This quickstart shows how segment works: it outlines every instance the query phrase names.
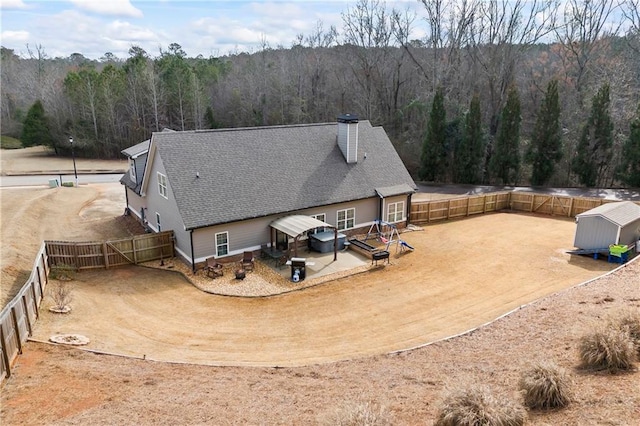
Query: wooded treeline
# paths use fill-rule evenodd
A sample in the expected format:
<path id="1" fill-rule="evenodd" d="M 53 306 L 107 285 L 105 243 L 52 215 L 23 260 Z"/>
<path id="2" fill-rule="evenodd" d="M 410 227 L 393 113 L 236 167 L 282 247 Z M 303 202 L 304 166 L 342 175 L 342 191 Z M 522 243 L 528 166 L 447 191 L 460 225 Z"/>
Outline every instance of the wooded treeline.
<path id="1" fill-rule="evenodd" d="M 640 0 L 571 0 L 561 3 L 539 0 L 421 0 L 420 14 L 395 9 L 378 0 L 360 0 L 343 12 L 343 32 L 319 24 L 311 34 L 300 34 L 290 47 L 270 47 L 265 40 L 257 51 L 216 57 L 191 57 L 175 42 L 155 55 L 133 45 L 126 59 L 107 53 L 97 62 L 76 53 L 67 58 L 49 58 L 43 45 L 32 46 L 26 59 L 2 47 L 1 133 L 21 138 L 24 145 L 47 144 L 63 155 L 69 151 L 69 136 L 73 136 L 77 155 L 118 158 L 120 150 L 149 138 L 152 132 L 168 128 L 179 130 L 324 122 L 334 121 L 339 113 L 351 113 L 384 127 L 410 172 L 417 179 L 440 182 L 572 186 L 640 186 Z M 416 28 L 426 29 L 426 37 L 415 38 Z"/>

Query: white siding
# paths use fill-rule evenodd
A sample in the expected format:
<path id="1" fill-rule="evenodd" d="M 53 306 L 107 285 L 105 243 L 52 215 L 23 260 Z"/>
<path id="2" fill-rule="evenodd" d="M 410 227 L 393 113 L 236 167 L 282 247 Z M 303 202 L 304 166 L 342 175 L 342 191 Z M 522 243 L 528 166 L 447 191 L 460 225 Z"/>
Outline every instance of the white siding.
<path id="1" fill-rule="evenodd" d="M 155 217 L 156 212 L 160 214 L 162 223 L 162 230 L 173 230 L 176 238 L 175 247 L 179 254 L 187 260 L 191 261 L 191 244 L 189 232 L 185 231 L 185 227 L 177 207 L 171 186 L 171 182 L 167 178 L 167 194 L 168 198 L 164 198 L 158 191 L 158 172 L 166 176 L 166 173 L 161 158 L 157 155 L 153 162 L 152 169 L 148 175 L 149 180 L 146 192 L 146 213 L 149 226 L 152 230 L 157 231 L 155 224 Z"/>
<path id="2" fill-rule="evenodd" d="M 128 207 L 131 213 L 137 217 L 139 221 L 142 221 L 142 209 L 145 205 L 145 199 L 141 197 L 132 190 L 125 186 L 127 197 L 128 203 Z"/>

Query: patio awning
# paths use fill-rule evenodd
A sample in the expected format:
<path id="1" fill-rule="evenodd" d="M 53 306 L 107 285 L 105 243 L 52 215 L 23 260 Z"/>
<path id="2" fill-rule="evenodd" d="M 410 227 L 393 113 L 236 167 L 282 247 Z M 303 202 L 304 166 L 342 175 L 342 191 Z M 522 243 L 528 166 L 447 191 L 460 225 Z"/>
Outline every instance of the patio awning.
<path id="1" fill-rule="evenodd" d="M 309 216 L 301 215 L 291 215 L 274 220 L 270 225 L 272 227 L 294 238 L 309 230 L 322 227 L 335 228 L 332 225 Z"/>

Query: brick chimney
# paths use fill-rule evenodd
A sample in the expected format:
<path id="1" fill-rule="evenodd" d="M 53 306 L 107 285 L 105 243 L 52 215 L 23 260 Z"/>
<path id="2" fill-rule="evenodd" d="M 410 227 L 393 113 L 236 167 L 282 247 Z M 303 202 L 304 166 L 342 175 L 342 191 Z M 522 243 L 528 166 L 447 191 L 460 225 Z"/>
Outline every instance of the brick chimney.
<path id="1" fill-rule="evenodd" d="M 338 132 L 337 141 L 342 153 L 348 163 L 357 163 L 358 133 L 358 119 L 357 115 L 349 114 L 343 114 L 337 117 L 338 125 Z"/>

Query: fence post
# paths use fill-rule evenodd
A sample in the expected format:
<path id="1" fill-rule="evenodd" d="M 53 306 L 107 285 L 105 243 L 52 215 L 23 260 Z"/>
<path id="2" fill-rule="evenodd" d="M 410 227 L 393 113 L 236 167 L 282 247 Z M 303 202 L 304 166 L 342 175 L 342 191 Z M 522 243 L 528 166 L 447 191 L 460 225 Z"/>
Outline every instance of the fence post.
<path id="1" fill-rule="evenodd" d="M 48 284 L 48 273 L 47 262 L 45 258 L 44 251 L 43 252 L 41 256 L 42 262 L 44 268 L 45 276 L 45 285 Z"/>
<path id="2" fill-rule="evenodd" d="M 30 337 L 33 333 L 31 322 L 29 316 L 28 305 L 26 299 L 26 297 L 23 293 L 22 298 L 22 300 L 23 308 L 25 312 L 25 316 L 26 322 L 27 324 L 28 334 Z"/>
<path id="3" fill-rule="evenodd" d="M 431 202 L 429 201 L 427 205 L 427 223 L 431 222 L 430 221 L 430 210 Z"/>
<path id="4" fill-rule="evenodd" d="M 5 339 L 4 330 L 2 326 L 0 324 L 0 338 L 2 342 L 1 348 L 3 360 L 6 367 L 6 376 L 8 379 L 11 375 L 11 367 L 7 351 L 7 343 Z"/>
<path id="5" fill-rule="evenodd" d="M 44 288 L 43 288 L 41 279 L 40 274 L 40 267 L 38 266 L 36 266 L 36 270 L 38 278 L 38 282 L 40 290 L 40 293 L 44 299 Z"/>
<path id="6" fill-rule="evenodd" d="M 131 241 L 134 263 L 136 265 L 138 264 L 137 255 L 137 248 L 136 244 L 137 238 L 134 236 Z"/>
<path id="7" fill-rule="evenodd" d="M 105 269 L 109 269 L 109 264 L 107 250 L 107 242 L 105 241 L 102 246 L 103 255 L 105 267 Z"/>
<path id="8" fill-rule="evenodd" d="M 34 285 L 33 286 L 33 282 L 30 286 L 33 297 L 34 303 L 34 307 L 35 311 L 36 319 L 39 319 L 39 303 L 38 303 Z M 45 293 L 41 292 L 42 298 L 41 300 L 44 300 L 44 294 Z"/>
<path id="9" fill-rule="evenodd" d="M 572 217 L 573 216 L 573 212 L 574 202 L 575 198 L 571 196 L 569 209 L 568 216 L 568 217 Z"/>
<path id="10" fill-rule="evenodd" d="M 17 317 L 15 311 L 15 306 L 12 306 L 11 310 L 12 318 L 14 325 L 14 330 L 17 340 L 19 354 L 22 354 L 22 344 Z"/>

